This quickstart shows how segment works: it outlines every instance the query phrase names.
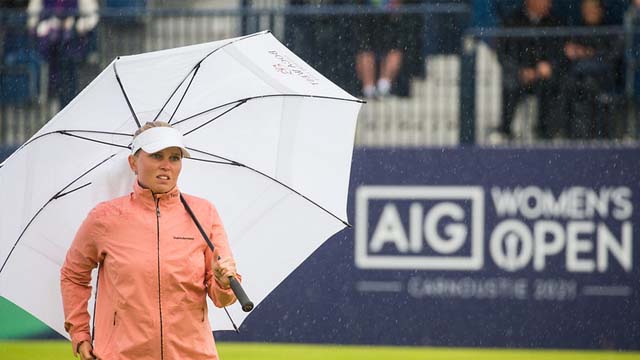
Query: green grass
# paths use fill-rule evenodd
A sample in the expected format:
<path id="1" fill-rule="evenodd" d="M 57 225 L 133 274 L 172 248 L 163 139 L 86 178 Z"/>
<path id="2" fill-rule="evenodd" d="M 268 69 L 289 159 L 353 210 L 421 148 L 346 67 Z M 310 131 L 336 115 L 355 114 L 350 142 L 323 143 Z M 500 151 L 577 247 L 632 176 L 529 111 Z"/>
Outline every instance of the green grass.
<path id="1" fill-rule="evenodd" d="M 566 360 L 570 359 L 591 360 L 597 360 L 640 359 L 640 352 L 581 351 L 545 350 L 512 350 L 490 349 L 459 349 L 416 347 L 347 346 L 331 345 L 265 344 L 259 343 L 219 343 L 218 347 L 221 359 L 226 360 L 318 360 L 322 359 L 343 360 L 387 360 L 391 359 L 412 360 L 422 359 L 431 360 L 538 360 Z M 5 360 L 31 359 L 50 360 L 73 359 L 69 343 L 61 341 L 0 341 L 0 359 Z"/>

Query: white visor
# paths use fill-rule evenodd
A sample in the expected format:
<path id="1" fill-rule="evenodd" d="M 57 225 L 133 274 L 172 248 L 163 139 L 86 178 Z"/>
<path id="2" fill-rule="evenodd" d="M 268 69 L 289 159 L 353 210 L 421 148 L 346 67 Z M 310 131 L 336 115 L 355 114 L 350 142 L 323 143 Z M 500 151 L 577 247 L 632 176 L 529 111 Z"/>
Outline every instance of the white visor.
<path id="1" fill-rule="evenodd" d="M 155 127 L 146 130 L 134 138 L 132 146 L 132 154 L 134 154 L 140 149 L 141 149 L 148 153 L 154 153 L 170 147 L 178 147 L 181 149 L 183 157 L 191 157 L 184 144 L 182 135 L 178 130 L 171 127 Z"/>

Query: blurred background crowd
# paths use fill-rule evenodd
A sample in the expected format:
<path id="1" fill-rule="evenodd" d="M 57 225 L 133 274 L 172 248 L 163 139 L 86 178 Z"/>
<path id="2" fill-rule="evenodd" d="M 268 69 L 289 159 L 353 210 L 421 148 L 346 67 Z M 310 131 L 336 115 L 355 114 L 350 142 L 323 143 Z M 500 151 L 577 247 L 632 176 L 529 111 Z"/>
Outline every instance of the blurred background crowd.
<path id="1" fill-rule="evenodd" d="M 640 46 L 640 0 L 261 0 L 223 1 L 169 0 L 0 0 L 0 146 L 18 146 L 70 101 L 103 68 L 118 56 L 222 39 L 268 29 L 309 64 L 349 92 L 370 101 L 360 115 L 356 142 L 364 146 L 442 146 L 462 144 L 498 145 L 563 143 L 577 141 L 593 143 L 636 143 L 640 130 L 638 112 L 640 100 L 640 71 L 637 64 Z"/>

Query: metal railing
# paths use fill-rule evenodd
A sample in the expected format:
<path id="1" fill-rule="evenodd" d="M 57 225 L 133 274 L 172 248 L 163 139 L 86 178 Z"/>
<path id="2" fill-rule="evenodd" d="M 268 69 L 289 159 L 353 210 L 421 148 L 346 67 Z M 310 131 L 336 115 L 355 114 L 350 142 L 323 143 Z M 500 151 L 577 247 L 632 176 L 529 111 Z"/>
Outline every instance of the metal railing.
<path id="1" fill-rule="evenodd" d="M 490 140 L 491 130 L 497 126 L 500 116 L 501 90 L 501 68 L 491 42 L 502 36 L 536 36 L 540 34 L 516 34 L 504 29 L 469 29 L 470 9 L 465 4 L 405 5 L 397 13 L 407 18 L 410 23 L 411 42 L 406 54 L 395 95 L 370 101 L 361 110 L 356 136 L 357 146 L 390 147 L 452 146 L 462 143 L 495 144 Z M 312 6 L 259 7 L 226 9 L 137 9 L 101 10 L 99 24 L 91 38 L 91 50 L 85 61 L 77 65 L 80 90 L 117 56 L 131 54 L 218 40 L 267 29 L 311 65 L 352 94 L 360 96 L 360 84 L 356 76 L 353 19 L 365 13 L 382 14 L 384 10 L 354 6 Z M 23 142 L 60 110 L 60 102 L 47 93 L 47 64 L 41 60 L 37 71 L 4 62 L 0 69 L 3 77 L 0 104 L 0 146 L 17 145 Z M 530 144 L 539 142 L 531 130 L 535 123 L 536 102 L 532 97 L 520 106 L 514 123 L 517 136 L 510 144 Z M 3 23 L 26 34 L 24 13 L 0 13 Z M 634 116 L 620 115 L 623 119 L 623 130 L 616 139 L 636 139 Z M 448 31 L 439 35 L 433 24 L 444 24 Z M 28 54 L 36 54 L 35 44 L 27 42 Z M 613 30 L 629 36 L 629 30 L 621 27 Z M 572 29 L 561 29 L 562 35 L 571 34 Z"/>
<path id="2" fill-rule="evenodd" d="M 354 6 L 291 6 L 275 8 L 222 9 L 209 10 L 196 9 L 158 9 L 101 11 L 99 24 L 93 39 L 93 49 L 84 63 L 78 65 L 80 89 L 117 56 L 144 52 L 228 38 L 259 30 L 270 29 L 274 35 L 322 73 L 354 95 L 359 96 L 359 84 L 354 70 L 355 48 L 351 46 L 353 29 L 348 26 L 351 19 L 364 13 L 384 13 L 378 10 Z M 469 16 L 469 10 L 465 5 L 448 6 L 419 5 L 402 7 L 398 14 L 412 18 L 415 22 L 412 55 L 406 57 L 407 64 L 412 60 L 417 76 L 405 72 L 403 94 L 369 102 L 363 108 L 357 133 L 357 144 L 370 146 L 399 146 L 454 145 L 458 142 L 457 90 L 458 86 L 458 61 L 456 55 L 433 55 L 428 63 L 423 55 L 424 32 L 424 16 L 439 17 L 446 23 L 448 18 Z M 59 102 L 50 96 L 39 94 L 17 102 L 3 102 L 0 106 L 0 144 L 18 144 L 24 141 L 55 114 L 60 108 Z M 13 23 L 23 27 L 24 15 L 14 14 Z M 335 19 L 341 19 L 343 28 L 335 29 Z M 42 74 L 46 73 L 46 64 L 42 62 Z M 41 84 L 40 89 L 46 89 L 46 84 Z M 430 75 L 425 77 L 425 67 Z"/>
<path id="3" fill-rule="evenodd" d="M 462 83 L 461 94 L 461 142 L 485 145 L 507 144 L 511 145 L 552 144 L 566 145 L 579 143 L 614 144 L 637 144 L 638 119 L 635 114 L 634 90 L 627 84 L 634 79 L 630 75 L 638 71 L 634 61 L 629 61 L 630 52 L 625 48 L 633 35 L 633 28 L 620 26 L 597 27 L 517 28 L 468 29 L 465 34 L 462 61 L 462 77 L 466 80 Z M 551 124 L 558 127 L 556 135 L 548 139 L 542 139 L 535 133 L 541 112 L 539 99 L 533 92 L 522 100 L 517 107 L 512 126 L 514 138 L 510 139 L 495 136 L 501 122 L 503 94 L 502 83 L 505 75 L 497 47 L 500 42 L 505 40 L 543 38 L 556 40 L 562 43 L 573 38 L 604 37 L 621 45 L 618 61 L 607 76 L 619 82 L 608 89 L 595 89 L 592 97 L 584 95 L 579 100 L 588 102 L 585 106 L 590 106 L 593 134 L 576 138 L 565 123 Z M 559 74 L 554 74 L 560 83 L 574 81 L 574 77 L 569 76 L 570 67 L 560 67 Z M 555 108 L 551 121 L 568 122 L 579 120 L 569 116 L 562 119 L 561 107 Z M 560 97 L 565 96 L 561 89 L 556 96 Z M 559 89 L 568 84 L 558 84 Z"/>

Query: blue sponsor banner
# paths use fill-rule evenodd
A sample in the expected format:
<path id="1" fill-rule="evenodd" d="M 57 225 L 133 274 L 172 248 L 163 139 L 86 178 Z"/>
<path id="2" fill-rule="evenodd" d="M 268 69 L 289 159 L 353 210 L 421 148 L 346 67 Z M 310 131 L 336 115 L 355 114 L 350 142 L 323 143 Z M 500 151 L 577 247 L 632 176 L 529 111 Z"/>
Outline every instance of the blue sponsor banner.
<path id="1" fill-rule="evenodd" d="M 0 162 L 4 161 L 7 158 L 17 149 L 17 147 L 11 146 L 0 146 Z"/>
<path id="2" fill-rule="evenodd" d="M 640 250 L 637 214 L 640 173 L 640 150 L 634 149 L 452 149 L 357 150 L 354 155 L 348 217 L 354 227 L 335 235 L 274 291 L 244 323 L 240 334 L 216 333 L 220 340 L 234 340 L 327 343 L 491 347 L 640 349 Z"/>
<path id="3" fill-rule="evenodd" d="M 348 213 L 353 227 L 339 233 L 323 245 L 254 310 L 241 327 L 241 333 L 218 332 L 216 338 L 222 341 L 251 341 L 471 347 L 564 348 L 640 350 L 640 254 L 638 214 L 640 187 L 640 149 L 501 149 L 455 148 L 447 149 L 358 150 L 354 154 Z M 0 159 L 11 152 L 0 149 Z"/>

